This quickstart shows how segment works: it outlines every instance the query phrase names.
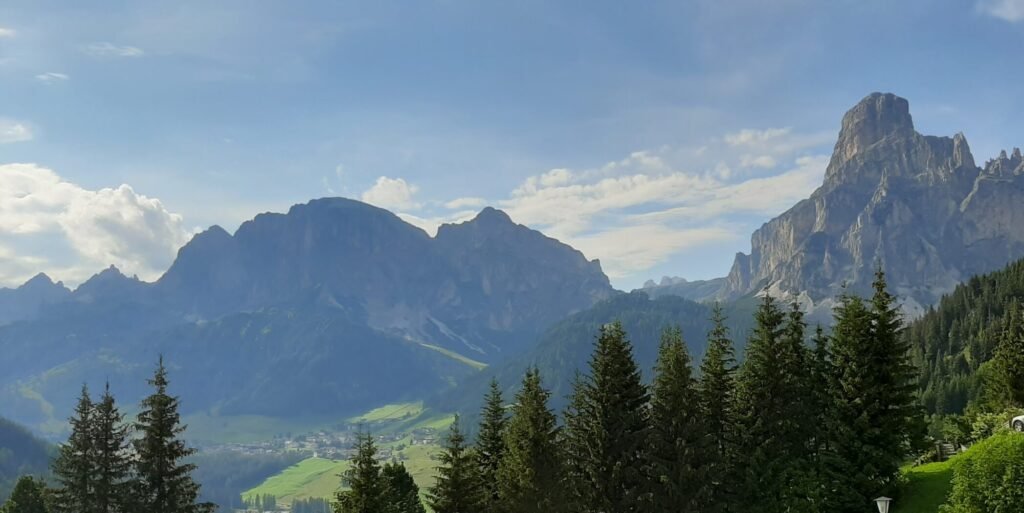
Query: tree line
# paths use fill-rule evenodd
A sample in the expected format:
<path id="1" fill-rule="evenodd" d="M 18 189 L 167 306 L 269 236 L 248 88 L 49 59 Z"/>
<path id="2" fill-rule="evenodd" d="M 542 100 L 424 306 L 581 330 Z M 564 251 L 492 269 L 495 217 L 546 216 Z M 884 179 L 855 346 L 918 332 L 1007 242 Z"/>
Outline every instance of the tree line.
<path id="1" fill-rule="evenodd" d="M 777 513 L 790 512 L 863 512 L 878 495 L 897 495 L 900 464 L 920 447 L 925 427 L 915 392 L 917 376 L 895 298 L 887 291 L 883 273 L 877 272 L 872 298 L 842 297 L 834 313 L 836 325 L 827 336 L 820 328 L 811 333 L 797 305 L 787 310 L 766 294 L 759 306 L 742 366 L 735 363 L 733 344 L 720 308 L 716 308 L 705 354 L 696 374 L 680 329 L 665 329 L 652 383 L 647 386 L 634 359 L 632 345 L 619 322 L 601 328 L 586 374 L 577 375 L 569 406 L 560 419 L 548 406 L 550 396 L 537 369 L 528 369 L 511 405 L 506 405 L 500 385 L 493 381 L 486 396 L 475 444 L 469 444 L 456 418 L 439 459 L 436 484 L 427 491 L 427 502 L 436 513 L 635 513 L 688 511 Z M 338 513 L 420 512 L 421 505 L 398 506 L 383 472 L 376 465 L 370 436 L 361 441 L 334 510 Z"/>
<path id="2" fill-rule="evenodd" d="M 200 487 L 191 477 L 196 466 L 183 461 L 195 452 L 181 439 L 185 428 L 180 419 L 178 398 L 168 394 L 167 372 L 161 357 L 153 377 L 148 382 L 155 390 L 140 403 L 140 410 L 134 422 L 128 422 L 107 386 L 98 401 L 93 400 L 87 387 L 83 385 L 79 400 L 70 421 L 71 432 L 67 441 L 61 445 L 51 469 L 55 486 L 50 488 L 44 481 L 28 477 L 20 479 L 11 497 L 0 509 L 1 513 L 209 513 L 217 509 L 212 504 L 198 502 Z"/>

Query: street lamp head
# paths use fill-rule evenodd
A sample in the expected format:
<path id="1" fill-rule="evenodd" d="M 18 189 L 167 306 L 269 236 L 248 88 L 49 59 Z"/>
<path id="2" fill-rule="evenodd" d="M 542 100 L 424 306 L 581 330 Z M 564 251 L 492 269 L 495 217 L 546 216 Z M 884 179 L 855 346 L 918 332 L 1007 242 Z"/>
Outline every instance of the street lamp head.
<path id="1" fill-rule="evenodd" d="M 887 497 L 881 497 L 875 498 L 875 502 L 877 506 L 879 513 L 889 513 L 889 510 L 892 499 Z"/>

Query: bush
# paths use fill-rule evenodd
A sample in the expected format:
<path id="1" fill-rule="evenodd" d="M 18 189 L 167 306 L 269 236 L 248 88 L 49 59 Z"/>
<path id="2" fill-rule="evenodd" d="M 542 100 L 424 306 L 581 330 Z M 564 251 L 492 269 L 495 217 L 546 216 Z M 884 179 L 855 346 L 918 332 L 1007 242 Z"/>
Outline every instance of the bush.
<path id="1" fill-rule="evenodd" d="M 941 508 L 942 513 L 976 513 L 989 512 L 1012 513 L 1024 513 L 1024 436 L 1014 433 L 1002 432 L 980 442 L 956 459 L 953 466 L 954 473 L 949 503 Z"/>

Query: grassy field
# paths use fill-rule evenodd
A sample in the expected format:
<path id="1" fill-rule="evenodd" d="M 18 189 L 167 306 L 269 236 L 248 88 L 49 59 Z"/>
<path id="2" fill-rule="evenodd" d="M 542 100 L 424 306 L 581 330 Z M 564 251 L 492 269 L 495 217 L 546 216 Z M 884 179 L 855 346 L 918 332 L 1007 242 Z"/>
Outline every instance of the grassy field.
<path id="1" fill-rule="evenodd" d="M 341 486 L 341 475 L 348 467 L 348 461 L 319 458 L 308 458 L 272 477 L 255 487 L 243 493 L 243 497 L 248 498 L 255 495 L 274 495 L 280 505 L 289 505 L 293 500 L 313 497 L 332 498 Z M 366 429 L 375 434 L 407 433 L 420 428 L 431 428 L 440 432 L 448 428 L 453 420 L 453 415 L 437 414 L 423 408 L 422 403 L 403 403 L 383 406 L 346 420 L 351 423 L 365 423 Z M 396 451 L 396 456 L 404 463 L 423 493 L 434 481 L 434 470 L 438 463 L 432 458 L 441 448 L 437 445 L 412 445 L 412 436 L 407 436 L 397 441 L 381 444 L 380 448 L 390 448 Z M 397 451 L 399 446 L 404 446 L 401 451 Z"/>
<path id="2" fill-rule="evenodd" d="M 893 503 L 892 513 L 937 513 L 939 506 L 944 503 L 951 487 L 952 471 L 952 459 L 945 462 L 931 463 L 915 467 L 910 467 L 904 470 L 907 480 L 907 485 L 903 496 L 897 501 Z"/>

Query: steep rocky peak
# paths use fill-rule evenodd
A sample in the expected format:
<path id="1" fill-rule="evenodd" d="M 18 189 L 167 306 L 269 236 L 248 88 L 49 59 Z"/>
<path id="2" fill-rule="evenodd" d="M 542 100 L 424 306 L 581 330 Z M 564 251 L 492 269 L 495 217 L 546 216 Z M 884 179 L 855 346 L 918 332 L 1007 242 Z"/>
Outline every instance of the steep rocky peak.
<path id="1" fill-rule="evenodd" d="M 27 281 L 18 288 L 22 290 L 42 290 L 56 288 L 64 288 L 62 283 L 54 283 L 50 277 L 47 274 L 40 272 L 32 278 Z"/>
<path id="2" fill-rule="evenodd" d="M 872 145 L 888 137 L 895 136 L 910 136 L 914 134 L 914 126 L 909 110 L 909 101 L 890 93 L 873 93 L 863 99 L 844 115 L 836 148 L 836 152 L 843 160 L 847 160 Z"/>
<path id="3" fill-rule="evenodd" d="M 997 158 L 990 160 L 986 163 L 985 170 L 987 174 L 998 176 L 1007 176 L 1020 174 L 1024 173 L 1024 159 L 1019 148 L 1014 148 L 1013 152 L 1009 156 L 1005 150 L 1002 150 Z"/>

